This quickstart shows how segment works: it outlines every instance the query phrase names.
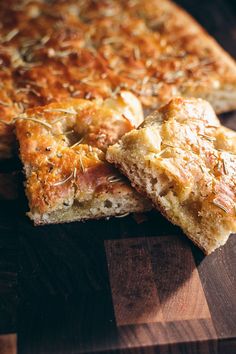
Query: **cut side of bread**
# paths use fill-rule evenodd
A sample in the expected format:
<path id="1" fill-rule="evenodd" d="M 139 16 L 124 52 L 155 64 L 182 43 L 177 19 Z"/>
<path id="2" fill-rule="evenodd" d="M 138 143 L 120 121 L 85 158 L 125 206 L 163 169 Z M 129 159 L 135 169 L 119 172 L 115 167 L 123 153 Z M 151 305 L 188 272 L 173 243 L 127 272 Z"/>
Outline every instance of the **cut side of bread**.
<path id="1" fill-rule="evenodd" d="M 190 99 L 174 98 L 168 104 L 149 116 L 140 127 L 124 135 L 118 143 L 109 147 L 106 156 L 107 160 L 119 168 L 129 179 L 134 187 L 144 195 L 150 198 L 155 207 L 173 223 L 181 227 L 187 236 L 208 255 L 227 241 L 229 234 L 236 231 L 236 145 L 236 132 L 226 128 L 221 125 L 209 103 L 200 99 Z"/>
<path id="2" fill-rule="evenodd" d="M 124 181 L 123 185 L 119 184 L 119 188 L 115 190 L 114 188 L 109 190 L 109 187 L 103 192 L 95 194 L 93 199 L 83 202 L 75 200 L 71 206 L 64 207 L 59 210 L 57 210 L 40 214 L 36 211 L 30 212 L 27 215 L 33 220 L 35 225 L 40 225 L 64 223 L 92 219 L 97 219 L 115 217 L 124 217 L 133 212 L 136 213 L 147 211 L 151 208 L 149 203 L 142 198 L 139 193 L 135 193 L 135 191 L 130 188 L 124 188 Z M 130 182 L 126 181 L 127 185 Z"/>
<path id="3" fill-rule="evenodd" d="M 141 212 L 151 208 L 151 204 L 141 196 L 130 186 L 128 181 L 121 176 L 118 171 L 105 160 L 105 153 L 108 146 L 116 142 L 124 134 L 140 124 L 143 120 L 142 108 L 137 98 L 131 93 L 124 91 L 115 99 L 89 101 L 82 99 L 75 99 L 60 103 L 55 103 L 42 107 L 30 109 L 27 113 L 19 116 L 16 122 L 16 132 L 20 147 L 20 156 L 23 163 L 26 176 L 26 193 L 29 201 L 30 211 L 27 215 L 37 224 L 61 223 L 81 220 L 123 215 L 133 212 Z"/>

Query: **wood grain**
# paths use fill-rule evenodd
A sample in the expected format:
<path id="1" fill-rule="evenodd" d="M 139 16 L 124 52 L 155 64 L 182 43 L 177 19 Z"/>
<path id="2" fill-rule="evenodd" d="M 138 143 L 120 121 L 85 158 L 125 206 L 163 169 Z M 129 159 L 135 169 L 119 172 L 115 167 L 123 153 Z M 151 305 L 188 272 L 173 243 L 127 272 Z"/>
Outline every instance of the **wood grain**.
<path id="1" fill-rule="evenodd" d="M 152 269 L 151 259 L 143 239 L 130 239 L 122 240 L 106 241 L 106 249 L 110 279 L 111 288 L 113 299 L 114 308 L 116 316 L 116 322 L 118 326 L 128 324 L 133 324 L 154 322 L 163 321 L 163 317 L 159 299 Z"/>
<path id="2" fill-rule="evenodd" d="M 185 238 L 170 236 L 171 237 L 149 238 L 147 239 L 148 247 L 152 260 L 152 264 L 156 285 L 158 289 L 158 293 L 160 300 L 163 316 L 166 322 L 167 321 L 190 320 L 203 318 L 210 319 L 211 317 L 207 302 L 205 296 L 190 246 L 190 244 Z"/>
<path id="3" fill-rule="evenodd" d="M 17 352 L 17 338 L 15 334 L 8 334 L 10 335 L 6 335 L 0 336 L 0 354 L 16 354 Z"/>
<path id="4" fill-rule="evenodd" d="M 219 337 L 224 338 L 236 338 L 236 260 L 236 236 L 232 234 L 228 241 L 227 246 L 222 249 L 219 249 L 211 256 L 204 258 L 198 267 L 211 312 L 212 317 Z"/>
<path id="5" fill-rule="evenodd" d="M 67 225 L 62 234 L 56 236 L 44 230 L 52 231 L 53 227 L 37 229 L 36 239 L 32 237 L 30 224 L 28 224 L 28 233 L 24 234 L 25 241 L 29 248 L 32 266 L 37 261 L 37 271 L 39 271 L 40 261 L 44 277 L 42 286 L 46 280 L 46 273 L 48 280 L 58 290 L 53 297 L 47 297 L 36 283 L 42 276 L 41 272 L 32 279 L 32 268 L 29 268 L 28 283 L 25 277 L 23 284 L 28 290 L 28 294 L 20 308 L 20 354 L 47 354 L 55 353 L 60 354 L 75 353 L 136 353 L 160 353 L 177 354 L 228 353 L 232 354 L 235 347 L 235 341 L 226 337 L 215 331 L 218 307 L 210 306 L 211 318 L 180 321 L 170 321 L 116 326 L 111 298 L 111 293 L 105 266 L 106 260 L 102 242 L 114 244 L 117 240 L 105 240 L 112 234 L 116 232 L 118 224 L 114 228 L 114 221 L 110 221 L 99 224 L 104 229 L 99 238 L 94 235 L 98 222 L 81 225 Z M 205 268 L 205 260 L 211 259 L 215 268 L 220 260 L 219 251 L 205 259 L 199 250 L 190 244 L 187 239 L 173 237 L 173 243 L 185 244 L 179 248 L 179 252 L 193 252 L 198 266 Z M 152 239 L 154 245 L 165 242 L 172 237 L 157 237 L 145 240 L 145 252 L 141 252 L 142 257 L 147 257 L 147 253 L 151 255 L 152 275 L 155 275 L 157 264 L 155 251 L 153 255 Z M 182 281 L 178 280 L 171 290 L 174 294 L 179 294 L 177 289 L 190 280 L 192 272 L 190 266 L 187 271 L 181 269 Z M 200 271 L 200 279 L 206 290 L 206 283 L 211 290 L 217 271 L 212 272 L 211 281 L 207 278 L 207 267 L 205 279 Z M 231 311 L 234 306 L 235 298 L 228 298 L 224 303 L 224 296 L 221 296 L 220 305 L 223 310 L 230 304 Z M 229 252 L 236 246 L 236 239 L 233 235 L 229 242 L 220 252 Z M 131 219 L 117 221 L 121 223 L 120 232 L 128 226 Z M 207 297 L 209 304 L 214 304 L 216 294 L 212 291 Z M 230 278 L 232 262 L 226 262 L 224 266 Z M 47 267 L 54 269 L 55 275 L 51 277 Z M 132 238 L 128 240 L 128 246 L 138 241 Z M 67 274 L 60 263 L 65 263 L 68 268 Z M 160 221 L 155 213 L 156 229 Z M 68 283 L 74 279 L 77 287 Z M 173 272 L 178 264 L 172 262 Z M 158 287 L 157 292 L 164 291 L 164 295 L 167 291 Z M 130 255 L 130 251 L 124 250 L 124 254 Z M 82 275 L 85 271 L 87 275 L 87 280 Z M 69 289 L 74 289 L 72 298 Z M 84 228 L 84 234 L 77 235 Z M 132 261 L 137 263 L 137 258 L 133 257 Z M 148 231 L 149 220 L 145 227 Z M 120 242 L 127 241 L 121 237 Z M 119 259 L 122 263 L 121 255 L 118 254 Z M 59 279 L 58 269 L 62 275 Z M 117 262 L 113 269 L 117 269 Z M 170 257 L 172 252 L 167 252 Z M 186 264 L 184 259 L 180 260 Z M 230 252 L 227 257 L 231 257 Z"/>
<path id="6" fill-rule="evenodd" d="M 19 353 L 26 354 L 38 353 L 36 354 L 89 353 L 145 353 L 160 352 L 173 354 L 178 353 L 197 354 L 201 353 L 213 354 L 217 354 L 217 338 L 212 321 L 207 319 L 159 323 L 153 323 L 132 325 L 116 326 L 112 312 L 110 308 L 110 303 L 106 293 L 83 294 L 77 297 L 70 297 L 63 303 L 62 299 L 58 297 L 50 297 L 47 301 L 43 298 L 36 301 L 34 307 L 24 306 L 27 311 L 25 315 L 25 320 L 27 320 L 27 326 L 20 327 L 19 340 Z"/>
<path id="7" fill-rule="evenodd" d="M 183 239 L 172 236 L 168 237 L 127 239 L 106 241 L 106 249 L 110 279 L 111 289 L 116 317 L 117 325 L 186 320 L 190 320 L 204 318 L 211 318 L 209 310 L 198 273 L 191 250 L 188 243 Z"/>
<path id="8" fill-rule="evenodd" d="M 186 353 L 197 354 L 201 353 L 208 354 L 217 354 L 217 338 L 214 327 L 211 320 L 202 319 L 202 320 L 183 321 L 163 323 L 154 323 L 143 325 L 120 327 L 119 330 L 120 340 L 119 347 L 122 348 L 128 347 L 133 349 L 135 354 L 135 348 L 142 348 L 144 353 L 156 353 L 159 349 L 161 353 Z"/>

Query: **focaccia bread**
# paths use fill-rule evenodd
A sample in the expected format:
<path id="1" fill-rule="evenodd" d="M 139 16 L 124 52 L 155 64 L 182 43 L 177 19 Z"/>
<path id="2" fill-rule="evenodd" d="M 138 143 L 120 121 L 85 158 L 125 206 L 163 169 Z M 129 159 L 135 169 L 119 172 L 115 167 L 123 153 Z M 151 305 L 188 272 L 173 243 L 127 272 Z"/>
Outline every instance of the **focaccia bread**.
<path id="1" fill-rule="evenodd" d="M 109 164 L 105 160 L 105 152 L 108 146 L 116 142 L 122 135 L 141 123 L 143 119 L 142 109 L 138 100 L 133 94 L 123 91 L 116 99 L 98 100 L 92 101 L 81 99 L 72 99 L 66 102 L 58 103 L 53 103 L 43 107 L 29 109 L 26 113 L 18 117 L 16 124 L 16 132 L 20 147 L 20 156 L 23 163 L 26 176 L 26 192 L 29 202 L 30 210 L 28 214 L 35 224 L 61 223 L 66 222 L 122 215 L 134 212 L 140 212 L 150 209 L 150 204 L 134 190 L 124 178 Z"/>
<path id="2" fill-rule="evenodd" d="M 33 1 L 21 2 L 12 0 L 0 2 L 0 34 L 2 38 L 0 45 L 0 61 L 9 74 L 9 78 L 1 78 L 5 94 L 0 103 L 1 120 L 8 122 L 21 111 L 33 107 L 67 99 L 69 97 L 89 99 L 115 97 L 124 89 L 132 92 L 139 97 L 146 112 L 155 109 L 176 95 L 202 97 L 210 101 L 218 113 L 236 108 L 236 68 L 234 60 L 185 12 L 168 0 L 106 1 L 79 0 L 61 1 Z M 11 129 L 0 123 L 1 156 L 9 156 L 12 143 Z M 8 53 L 6 58 L 6 48 Z"/>
<path id="3" fill-rule="evenodd" d="M 226 128 L 221 125 L 209 103 L 200 99 L 191 99 L 175 98 L 168 104 L 149 116 L 139 128 L 124 135 L 119 142 L 108 148 L 106 157 L 108 161 L 115 164 L 130 180 L 132 185 L 140 192 L 150 198 L 156 208 L 173 223 L 180 226 L 188 237 L 207 254 L 209 254 L 227 241 L 229 234 L 236 231 L 236 132 Z"/>

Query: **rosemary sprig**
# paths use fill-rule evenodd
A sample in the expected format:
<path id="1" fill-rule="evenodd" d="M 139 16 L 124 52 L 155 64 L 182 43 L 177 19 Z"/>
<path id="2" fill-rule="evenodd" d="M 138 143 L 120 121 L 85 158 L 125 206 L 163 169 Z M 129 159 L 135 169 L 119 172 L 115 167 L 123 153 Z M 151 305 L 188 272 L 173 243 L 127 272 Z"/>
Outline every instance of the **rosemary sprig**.
<path id="1" fill-rule="evenodd" d="M 128 212 L 120 215 L 116 215 L 116 218 L 122 218 L 127 216 L 131 213 Z"/>
<path id="2" fill-rule="evenodd" d="M 76 179 L 77 173 L 77 168 L 75 166 L 73 173 L 73 178 Z"/>
<path id="3" fill-rule="evenodd" d="M 76 110 L 72 107 L 71 107 L 67 109 L 65 108 L 66 109 L 61 108 L 49 109 L 45 109 L 44 112 L 46 112 L 53 113 L 53 112 L 57 113 L 61 113 L 72 114 L 72 115 L 77 114 Z"/>
<path id="4" fill-rule="evenodd" d="M 11 126 L 14 122 L 10 121 L 12 122 L 7 122 L 1 119 L 0 118 L 0 123 L 1 123 L 7 126 Z"/>
<path id="5" fill-rule="evenodd" d="M 62 185 L 70 180 L 74 175 L 74 170 L 68 177 L 63 180 L 59 181 L 54 183 L 53 186 L 58 186 Z"/>
<path id="6" fill-rule="evenodd" d="M 211 141 L 211 142 L 216 140 L 215 137 L 212 137 L 204 134 L 200 134 L 198 135 L 209 141 Z"/>
<path id="7" fill-rule="evenodd" d="M 12 29 L 3 39 L 2 42 L 5 43 L 10 41 L 19 33 L 19 29 L 17 28 Z"/>
<path id="8" fill-rule="evenodd" d="M 79 155 L 79 159 L 82 172 L 84 173 L 85 172 L 85 168 L 82 160 L 81 155 Z"/>
<path id="9" fill-rule="evenodd" d="M 157 153 L 155 153 L 154 158 L 158 158 L 159 157 L 163 154 L 168 150 L 168 148 L 164 148 L 164 149 Z"/>
<path id="10" fill-rule="evenodd" d="M 107 181 L 111 183 L 114 183 L 122 181 L 121 177 L 113 176 L 109 176 L 108 178 L 107 176 Z"/>
<path id="11" fill-rule="evenodd" d="M 164 145 L 171 148 L 176 148 L 176 147 L 170 144 L 166 143 L 161 143 Z"/>
<path id="12" fill-rule="evenodd" d="M 228 174 L 228 170 L 224 159 L 222 159 L 222 163 L 225 176 L 226 175 Z"/>
<path id="13" fill-rule="evenodd" d="M 0 105 L 7 107 L 10 107 L 12 105 L 8 103 L 1 100 L 0 101 Z"/>
<path id="14" fill-rule="evenodd" d="M 74 148 L 80 144 L 81 144 L 81 143 L 84 139 L 84 137 L 82 137 L 82 138 L 71 146 L 69 147 L 73 149 Z"/>
<path id="15" fill-rule="evenodd" d="M 226 213 L 228 213 L 228 209 L 220 203 L 215 199 L 212 201 L 213 204 L 222 210 Z"/>
<path id="16" fill-rule="evenodd" d="M 140 50 L 138 46 L 134 46 L 134 50 L 133 48 L 134 52 L 135 61 L 136 60 L 140 60 L 141 56 Z"/>
<path id="17" fill-rule="evenodd" d="M 14 122 L 18 120 L 21 120 L 32 121 L 36 123 L 38 123 L 48 128 L 48 129 L 52 129 L 52 125 L 44 121 L 40 120 L 36 118 L 31 117 L 27 117 L 23 115 L 18 117 L 17 117 L 13 119 L 13 123 Z"/>

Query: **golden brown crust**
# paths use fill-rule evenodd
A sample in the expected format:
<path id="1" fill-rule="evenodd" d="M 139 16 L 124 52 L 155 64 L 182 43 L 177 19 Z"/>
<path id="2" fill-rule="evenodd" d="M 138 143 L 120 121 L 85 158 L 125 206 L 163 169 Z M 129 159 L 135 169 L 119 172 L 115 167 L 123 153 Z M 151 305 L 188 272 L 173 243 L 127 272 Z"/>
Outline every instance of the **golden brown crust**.
<path id="1" fill-rule="evenodd" d="M 108 161 L 115 163 L 130 180 L 133 186 L 147 195 L 161 212 L 172 222 L 182 227 L 185 233 L 208 254 L 221 245 L 225 243 L 230 232 L 236 231 L 236 158 L 235 154 L 236 138 L 236 133 L 220 125 L 210 105 L 202 100 L 176 98 L 158 111 L 149 116 L 139 128 L 123 136 L 120 142 L 108 148 L 107 155 Z"/>
<path id="2" fill-rule="evenodd" d="M 20 146 L 20 155 L 24 165 L 27 179 L 26 186 L 26 192 L 29 200 L 32 218 L 38 223 L 62 222 L 67 221 L 108 216 L 120 214 L 119 210 L 108 209 L 99 213 L 89 213 L 93 201 L 96 200 L 96 209 L 100 202 L 106 204 L 106 199 L 112 198 L 122 205 L 122 201 L 125 197 L 135 204 L 120 210 L 124 213 L 144 210 L 148 204 L 140 197 L 132 189 L 113 167 L 106 162 L 104 154 L 109 144 L 116 142 L 124 133 L 129 131 L 143 120 L 142 110 L 139 101 L 131 94 L 123 91 L 117 99 L 91 101 L 82 99 L 72 99 L 62 103 L 55 103 L 42 107 L 32 108 L 18 118 L 16 125 L 16 131 Z M 73 203 L 77 203 L 76 211 L 78 215 L 65 215 L 65 210 L 75 207 Z M 54 220 L 54 214 L 62 211 L 64 215 Z M 88 210 L 79 215 L 78 209 Z M 53 214 L 53 221 L 49 218 Z"/>
<path id="3" fill-rule="evenodd" d="M 0 29 L 2 40 L 0 46 L 0 60 L 3 64 L 4 75 L 8 72 L 8 77 L 1 77 L 5 93 L 0 102 L 0 109 L 5 111 L 0 118 L 7 121 L 26 108 L 63 100 L 71 97 L 91 99 L 115 96 L 122 88 L 131 91 L 139 97 L 144 107 L 149 110 L 156 108 L 176 95 L 204 97 L 212 103 L 219 112 L 234 109 L 236 105 L 236 70 L 235 63 L 197 23 L 181 9 L 168 0 L 111 1 L 52 1 L 48 3 L 41 1 L 28 1 L 24 5 L 15 0 L 11 0 L 10 4 L 2 1 L 0 5 L 0 20 L 3 25 Z M 0 136 L 8 133 L 8 128 L 0 125 Z"/>

